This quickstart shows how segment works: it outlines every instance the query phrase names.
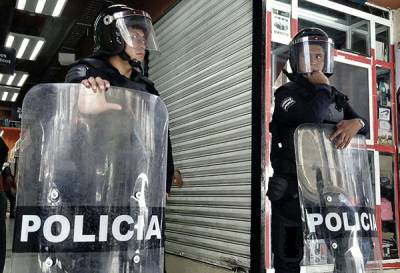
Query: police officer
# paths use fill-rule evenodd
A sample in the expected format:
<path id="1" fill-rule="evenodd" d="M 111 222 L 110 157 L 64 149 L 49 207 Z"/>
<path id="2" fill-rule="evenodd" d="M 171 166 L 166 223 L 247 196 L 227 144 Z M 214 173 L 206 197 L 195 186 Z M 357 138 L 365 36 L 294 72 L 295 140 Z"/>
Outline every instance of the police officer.
<path id="1" fill-rule="evenodd" d="M 274 256 L 274 267 L 276 273 L 285 273 L 300 272 L 300 263 L 303 257 L 303 237 L 300 205 L 298 197 L 298 186 L 294 145 L 294 132 L 299 125 L 305 123 L 336 123 L 336 130 L 330 137 L 337 149 L 345 149 L 356 134 L 367 134 L 369 127 L 366 120 L 360 117 L 349 105 L 347 96 L 339 92 L 330 83 L 329 78 L 334 72 L 334 44 L 325 32 L 317 28 L 306 28 L 298 32 L 290 43 L 290 64 L 293 74 L 285 73 L 291 81 L 279 88 L 275 93 L 275 105 L 271 125 L 272 140 L 271 155 L 271 163 L 274 170 L 274 176 L 270 179 L 267 194 L 272 204 L 272 249 Z"/>
<path id="2" fill-rule="evenodd" d="M 104 93 L 109 86 L 123 87 L 137 90 L 147 92 L 154 95 L 159 95 L 154 85 L 144 74 L 145 56 L 150 52 L 158 52 L 158 48 L 155 35 L 149 14 L 143 11 L 133 9 L 124 5 L 117 4 L 108 7 L 97 16 L 94 25 L 94 36 L 95 46 L 94 53 L 90 56 L 80 60 L 74 64 L 67 74 L 65 81 L 69 83 L 82 83 L 87 87 L 100 94 L 97 105 L 92 106 L 96 108 L 86 109 L 79 109 L 83 112 L 100 113 L 109 110 L 121 110 L 121 106 L 117 104 L 109 103 L 105 101 Z M 167 180 L 166 183 L 167 194 L 169 195 L 174 172 L 174 168 L 170 138 L 168 138 Z"/>
<path id="3" fill-rule="evenodd" d="M 130 119 L 129 113 L 125 113 L 121 106 L 125 102 L 113 103 L 107 103 L 105 93 L 110 86 L 121 87 L 145 92 L 159 96 L 158 92 L 151 81 L 145 75 L 145 59 L 150 52 L 159 52 L 150 16 L 146 12 L 133 9 L 125 5 L 116 4 L 108 7 L 99 14 L 94 23 L 94 38 L 95 46 L 94 53 L 90 56 L 80 60 L 71 67 L 66 76 L 66 83 L 81 83 L 99 96 L 91 96 L 90 101 L 78 105 L 80 112 L 84 114 L 94 114 L 98 116 L 110 110 L 114 118 L 110 118 L 109 122 L 129 124 L 133 121 L 120 121 Z M 119 168 L 116 172 L 115 181 L 129 181 L 129 177 L 136 177 L 137 171 L 132 170 L 129 151 L 140 151 L 142 147 L 131 147 L 129 141 L 132 136 L 127 136 L 126 141 L 120 144 L 112 144 L 120 148 L 121 152 L 120 158 L 113 159 Z M 74 268 L 79 269 L 90 268 L 91 272 L 103 272 L 107 261 L 98 264 L 89 256 L 83 256 L 83 260 L 80 265 L 78 261 L 74 261 Z M 167 196 L 169 194 L 174 172 L 171 144 L 168 136 L 167 174 L 166 183 Z M 158 263 L 151 263 L 150 259 L 161 259 L 152 254 L 146 259 L 145 255 L 141 259 L 146 265 L 155 267 Z M 115 191 L 121 195 L 113 197 L 129 201 L 126 191 Z M 129 263 L 129 272 L 135 272 L 143 270 Z M 83 191 L 81 198 L 86 200 L 92 196 Z M 101 152 L 94 151 L 97 155 L 93 158 L 102 158 Z M 95 178 L 87 177 L 79 180 L 88 181 Z M 146 160 L 143 158 L 135 158 L 139 162 Z M 148 268 L 151 272 L 156 272 L 156 268 Z M 98 150 L 108 150 L 106 146 Z M 107 122 L 100 117 L 101 122 Z M 88 170 L 85 165 L 81 168 Z M 101 142 L 95 145 L 102 146 Z M 131 175 L 123 174 L 132 172 Z M 72 193 L 73 190 L 65 190 Z M 92 120 L 97 118 L 92 116 Z"/>
<path id="4" fill-rule="evenodd" d="M 5 195 L 2 181 L 0 179 L 0 273 L 2 273 L 4 269 L 6 256 L 6 237 L 7 239 L 6 232 L 6 212 L 7 204 L 6 195 Z M 3 139 L 3 138 L 0 137 L 0 164 L 3 164 L 7 159 L 8 150 L 9 150 L 6 144 Z"/>

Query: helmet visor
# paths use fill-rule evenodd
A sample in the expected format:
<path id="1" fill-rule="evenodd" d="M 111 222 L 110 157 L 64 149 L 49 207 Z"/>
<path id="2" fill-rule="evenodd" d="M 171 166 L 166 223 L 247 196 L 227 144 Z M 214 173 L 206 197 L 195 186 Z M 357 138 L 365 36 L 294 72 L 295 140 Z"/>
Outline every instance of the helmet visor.
<path id="1" fill-rule="evenodd" d="M 155 34 L 151 20 L 149 17 L 142 16 L 136 15 L 129 15 L 124 17 L 116 19 L 116 26 L 120 32 L 125 43 L 129 46 L 138 49 L 142 49 L 159 52 L 158 47 L 156 40 Z"/>
<path id="2" fill-rule="evenodd" d="M 334 44 L 332 40 L 324 37 L 316 36 L 300 37 L 299 41 L 295 41 L 294 47 L 295 47 L 297 58 L 298 58 L 297 63 L 296 71 L 302 74 L 315 72 L 317 71 L 325 73 L 332 74 L 334 69 Z"/>

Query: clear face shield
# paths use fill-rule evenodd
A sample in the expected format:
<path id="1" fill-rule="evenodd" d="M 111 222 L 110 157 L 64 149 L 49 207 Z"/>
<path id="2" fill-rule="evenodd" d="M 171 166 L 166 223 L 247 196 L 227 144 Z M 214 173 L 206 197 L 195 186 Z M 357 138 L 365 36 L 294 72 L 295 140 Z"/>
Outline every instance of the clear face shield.
<path id="1" fill-rule="evenodd" d="M 297 64 L 296 71 L 301 74 L 312 73 L 317 71 L 329 74 L 333 74 L 334 68 L 334 44 L 332 39 L 319 36 L 309 36 L 307 37 L 303 37 L 298 40 L 294 42 L 295 53 L 298 59 Z"/>
<path id="2" fill-rule="evenodd" d="M 131 47 L 135 49 L 141 49 L 151 51 L 159 52 L 158 45 L 156 39 L 155 33 L 153 27 L 150 16 L 146 12 L 140 11 L 129 11 L 115 14 L 114 16 L 117 20 L 116 21 L 116 26 L 120 32 L 126 44 Z"/>

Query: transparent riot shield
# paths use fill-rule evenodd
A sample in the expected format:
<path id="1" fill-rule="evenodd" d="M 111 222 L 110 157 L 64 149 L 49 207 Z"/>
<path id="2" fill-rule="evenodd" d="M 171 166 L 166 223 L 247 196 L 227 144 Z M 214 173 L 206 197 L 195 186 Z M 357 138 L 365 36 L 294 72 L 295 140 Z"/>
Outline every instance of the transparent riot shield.
<path id="1" fill-rule="evenodd" d="M 167 124 L 168 118 L 166 107 L 158 97 L 139 91 L 110 87 L 107 92 L 94 92 L 78 84 L 48 84 L 35 86 L 25 97 L 22 111 L 21 156 L 18 180 L 17 208 L 13 246 L 12 273 L 30 272 L 67 273 L 151 273 L 164 272 L 163 224 L 165 200 Z"/>
<path id="2" fill-rule="evenodd" d="M 347 148 L 340 150 L 336 149 L 333 142 L 329 140 L 329 136 L 334 132 L 334 127 L 330 125 L 317 125 L 305 124 L 298 127 L 295 133 L 296 158 L 299 189 L 299 196 L 302 213 L 304 240 L 304 253 L 303 264 L 308 272 L 326 272 L 349 273 L 382 272 L 381 246 L 378 237 L 374 197 L 369 166 L 366 142 L 363 136 L 356 135 Z"/>

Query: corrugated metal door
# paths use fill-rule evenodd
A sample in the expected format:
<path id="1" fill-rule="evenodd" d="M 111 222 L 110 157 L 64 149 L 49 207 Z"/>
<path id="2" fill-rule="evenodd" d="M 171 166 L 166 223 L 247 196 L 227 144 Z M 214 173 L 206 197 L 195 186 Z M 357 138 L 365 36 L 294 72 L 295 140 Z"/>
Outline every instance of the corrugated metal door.
<path id="1" fill-rule="evenodd" d="M 250 268 L 250 209 L 251 149 L 252 27 L 252 0 L 222 0 L 216 1 L 200 0 L 185 0 L 180 2 L 155 24 L 155 28 L 162 55 L 157 57 L 151 56 L 149 76 L 155 83 L 168 108 L 170 116 L 170 128 L 175 165 L 182 172 L 185 184 L 182 189 L 173 189 L 171 197 L 167 204 L 167 233 L 166 252 L 228 268 L 242 267 Z"/>

